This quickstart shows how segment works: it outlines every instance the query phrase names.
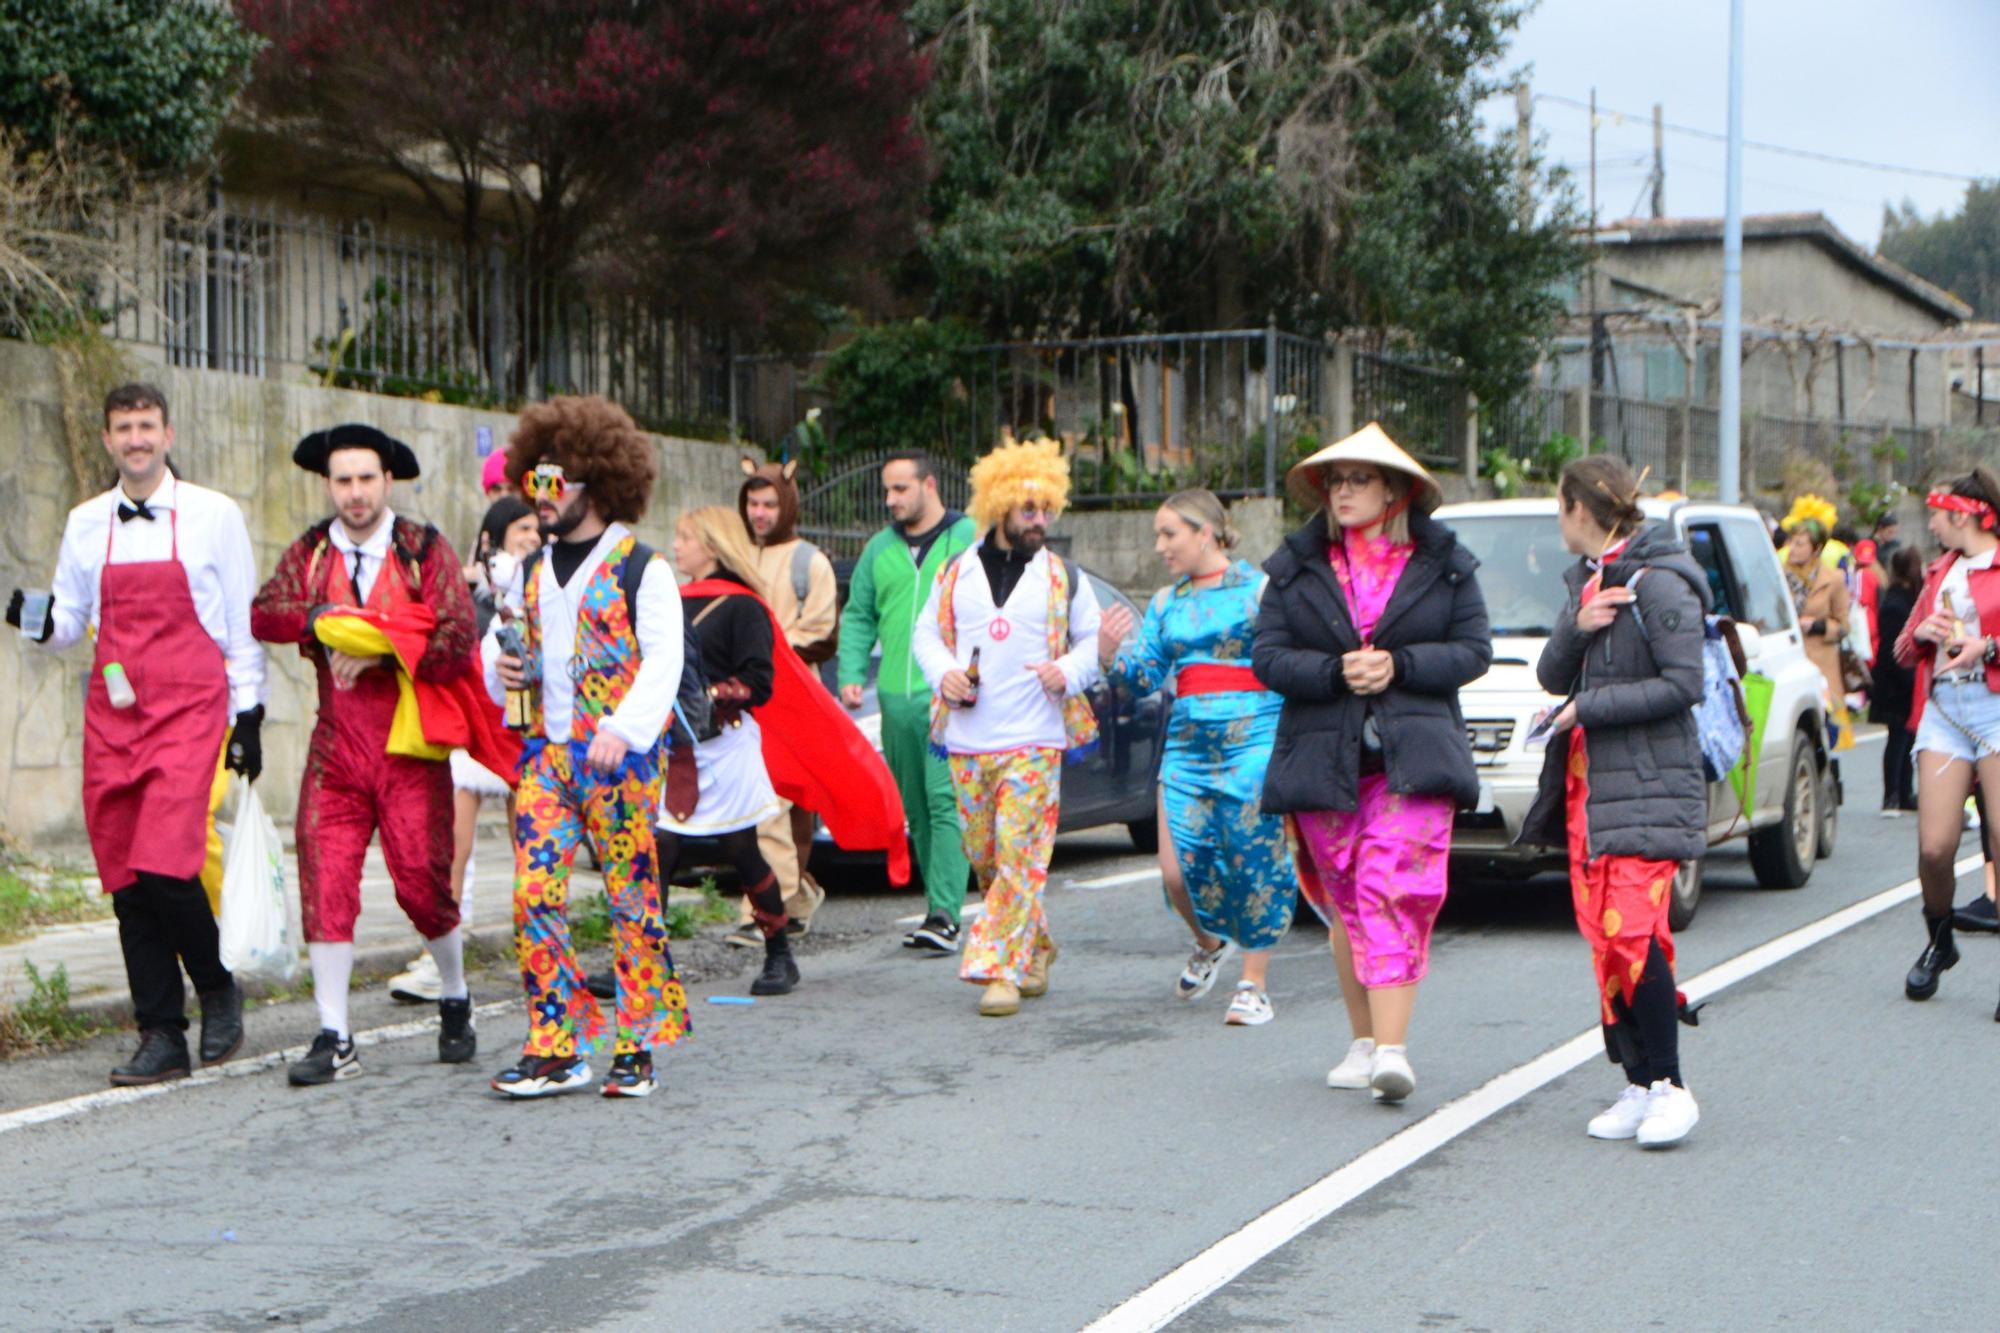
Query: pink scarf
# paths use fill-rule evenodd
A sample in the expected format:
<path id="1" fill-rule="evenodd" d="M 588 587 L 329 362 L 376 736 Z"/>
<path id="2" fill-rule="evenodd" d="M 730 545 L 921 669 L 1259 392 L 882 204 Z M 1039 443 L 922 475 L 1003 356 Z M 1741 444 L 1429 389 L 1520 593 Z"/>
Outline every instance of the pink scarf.
<path id="1" fill-rule="evenodd" d="M 1397 543 L 1382 535 L 1370 540 L 1361 536 L 1358 529 L 1342 529 L 1342 540 L 1328 543 L 1329 562 L 1345 597 L 1354 626 L 1364 645 L 1370 642 L 1375 629 L 1414 550 L 1413 543 Z"/>

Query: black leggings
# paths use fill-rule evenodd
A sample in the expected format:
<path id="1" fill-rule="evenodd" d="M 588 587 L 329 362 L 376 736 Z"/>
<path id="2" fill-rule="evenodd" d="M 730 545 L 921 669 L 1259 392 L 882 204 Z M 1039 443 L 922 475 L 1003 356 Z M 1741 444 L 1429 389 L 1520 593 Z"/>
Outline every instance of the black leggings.
<path id="1" fill-rule="evenodd" d="M 756 827 L 751 827 L 718 835 L 717 840 L 728 863 L 736 870 L 740 884 L 749 900 L 754 918 L 767 939 L 782 931 L 788 921 L 781 891 L 769 866 L 759 851 Z M 662 893 L 680 863 L 681 836 L 665 829 L 655 829 L 655 835 L 661 873 Z"/>
<path id="2" fill-rule="evenodd" d="M 1889 721 L 1883 759 L 1883 791 L 1882 808 L 1886 810 L 1915 810 L 1917 805 L 1913 756 L 1914 734 L 1906 727 L 1907 719 Z"/>
<path id="3" fill-rule="evenodd" d="M 1614 1062 L 1622 1065 L 1631 1084 L 1644 1088 L 1661 1079 L 1682 1087 L 1678 1053 L 1679 1004 L 1673 971 L 1656 939 L 1650 944 L 1646 964 L 1629 1005 L 1620 997 L 1613 997 L 1612 1004 L 1619 1021 L 1604 1028 L 1607 1053 Z"/>

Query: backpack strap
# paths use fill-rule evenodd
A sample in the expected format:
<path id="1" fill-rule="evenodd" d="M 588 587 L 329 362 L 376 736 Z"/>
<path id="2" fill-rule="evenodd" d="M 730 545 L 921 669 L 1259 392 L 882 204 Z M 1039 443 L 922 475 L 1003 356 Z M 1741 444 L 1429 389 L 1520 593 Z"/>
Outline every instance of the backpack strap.
<path id="1" fill-rule="evenodd" d="M 636 636 L 638 628 L 638 601 L 640 589 L 646 570 L 655 553 L 650 547 L 635 538 L 634 543 L 620 572 L 619 585 L 626 603 L 629 624 Z"/>

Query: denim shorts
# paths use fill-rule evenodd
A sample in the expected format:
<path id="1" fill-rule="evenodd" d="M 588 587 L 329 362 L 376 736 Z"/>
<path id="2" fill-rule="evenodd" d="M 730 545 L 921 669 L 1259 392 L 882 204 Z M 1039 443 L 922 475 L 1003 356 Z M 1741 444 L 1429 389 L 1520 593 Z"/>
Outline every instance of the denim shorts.
<path id="1" fill-rule="evenodd" d="M 1923 712 L 1912 748 L 1918 752 L 1928 751 L 1971 762 L 2000 753 L 2000 693 L 1989 689 L 1982 677 L 1969 680 L 1936 682 Z"/>

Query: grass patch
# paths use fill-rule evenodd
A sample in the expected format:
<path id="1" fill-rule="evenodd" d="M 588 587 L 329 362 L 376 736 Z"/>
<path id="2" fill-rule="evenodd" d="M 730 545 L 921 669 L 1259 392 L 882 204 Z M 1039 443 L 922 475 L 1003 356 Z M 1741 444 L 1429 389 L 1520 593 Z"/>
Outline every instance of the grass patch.
<path id="1" fill-rule="evenodd" d="M 81 876 L 73 872 L 35 869 L 25 876 L 12 865 L 0 865 L 0 944 L 21 940 L 48 926 L 109 917 L 113 912 L 107 896 L 85 886 Z"/>
<path id="2" fill-rule="evenodd" d="M 56 1049 L 88 1039 L 111 1027 L 90 1016 L 73 1013 L 66 965 L 59 965 L 46 978 L 32 962 L 22 963 L 29 983 L 29 996 L 19 1004 L 0 1005 L 0 1059 Z"/>
<path id="3" fill-rule="evenodd" d="M 669 939 L 686 939 L 695 937 L 703 927 L 729 921 L 733 915 L 731 906 L 719 896 L 713 877 L 707 877 L 699 885 L 700 900 L 696 902 L 680 902 L 667 905 L 664 914 Z M 612 942 L 612 928 L 608 899 L 602 894 L 592 894 L 572 904 L 569 920 L 572 939 L 577 947 L 606 946 Z"/>

